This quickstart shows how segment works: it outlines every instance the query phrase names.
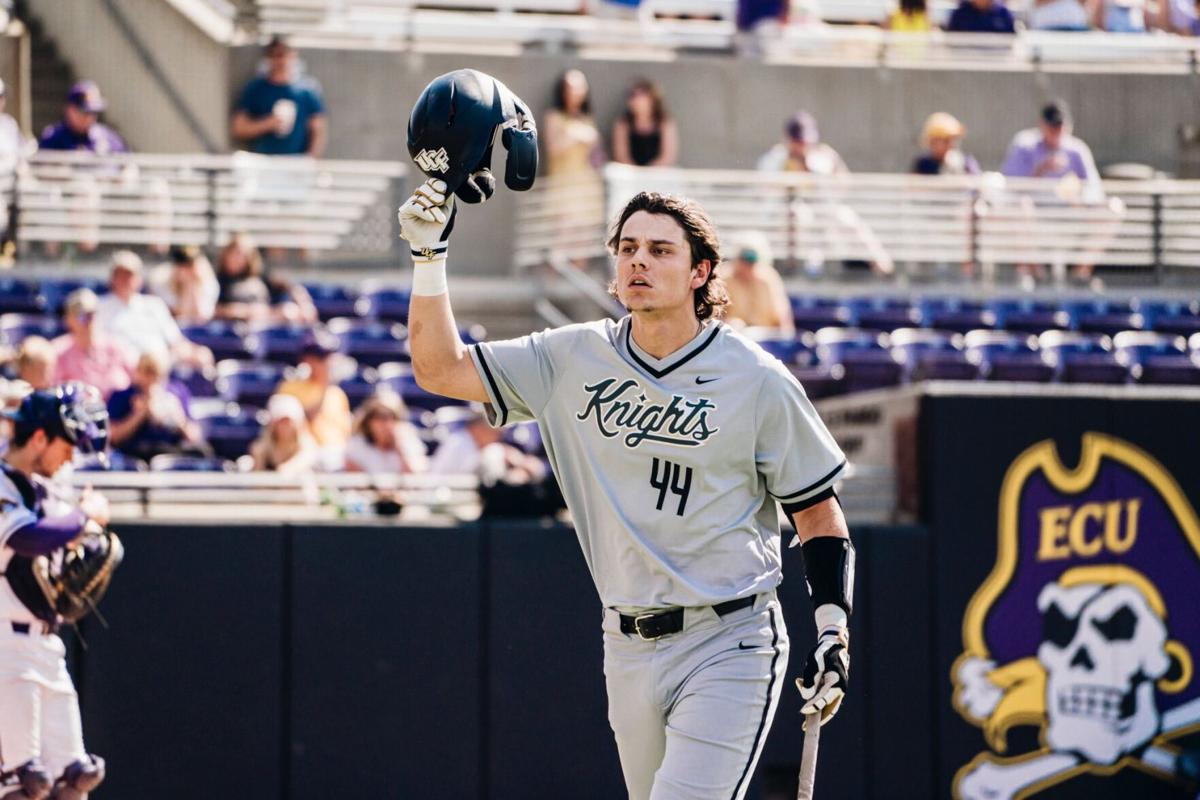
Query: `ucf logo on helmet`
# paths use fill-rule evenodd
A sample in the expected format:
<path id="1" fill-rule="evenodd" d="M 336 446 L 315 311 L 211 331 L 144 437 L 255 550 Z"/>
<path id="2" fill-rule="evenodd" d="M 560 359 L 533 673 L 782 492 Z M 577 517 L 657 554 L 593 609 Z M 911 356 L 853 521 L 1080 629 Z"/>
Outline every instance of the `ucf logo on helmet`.
<path id="1" fill-rule="evenodd" d="M 423 149 L 414 157 L 414 161 L 423 171 L 444 173 L 449 171 L 450 165 L 448 154 L 443 146 L 434 151 Z"/>
<path id="2" fill-rule="evenodd" d="M 1193 609 L 1200 562 L 1200 520 L 1174 478 L 1148 454 L 1126 442 L 1096 433 L 1084 434 L 1080 464 L 1071 470 L 1060 462 L 1052 440 L 1033 445 L 1010 466 L 1001 490 L 997 564 L 967 606 L 963 628 L 965 649 L 952 668 L 954 707 L 967 721 L 982 728 L 987 748 L 957 772 L 953 789 L 959 800 L 1025 798 L 1084 772 L 1104 777 L 1127 767 L 1169 781 L 1180 754 L 1168 742 L 1200 729 L 1200 682 L 1194 681 L 1193 653 L 1200 645 L 1200 623 Z M 1008 756 L 1008 731 L 1024 724 L 1038 727 L 1040 750 Z"/>

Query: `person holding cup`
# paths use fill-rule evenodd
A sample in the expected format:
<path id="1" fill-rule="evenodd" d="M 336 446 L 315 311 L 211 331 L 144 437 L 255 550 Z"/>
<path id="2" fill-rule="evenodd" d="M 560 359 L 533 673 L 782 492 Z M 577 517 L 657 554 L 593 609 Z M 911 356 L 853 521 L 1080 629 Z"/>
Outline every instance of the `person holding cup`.
<path id="1" fill-rule="evenodd" d="M 269 155 L 306 155 L 316 158 L 323 156 L 327 139 L 326 111 L 319 85 L 311 78 L 300 74 L 298 67 L 298 52 L 282 37 L 275 35 L 265 47 L 265 71 L 246 85 L 236 105 L 231 124 L 231 133 L 234 139 L 247 143 L 251 151 Z"/>

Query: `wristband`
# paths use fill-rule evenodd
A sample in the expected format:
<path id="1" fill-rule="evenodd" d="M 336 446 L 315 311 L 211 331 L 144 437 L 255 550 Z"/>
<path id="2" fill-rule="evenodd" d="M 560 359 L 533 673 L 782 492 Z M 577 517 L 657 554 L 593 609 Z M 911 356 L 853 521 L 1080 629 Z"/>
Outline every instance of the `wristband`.
<path id="1" fill-rule="evenodd" d="M 835 536 L 818 536 L 805 543 L 802 547 L 804 553 L 806 580 L 815 610 L 829 604 L 839 607 L 847 616 L 851 613 L 854 576 L 855 550 L 849 539 Z"/>
<path id="2" fill-rule="evenodd" d="M 442 256 L 436 260 L 424 261 L 418 261 L 414 255 L 414 272 L 411 290 L 412 296 L 435 296 L 448 293 L 448 287 L 446 273 L 446 259 L 443 251 Z"/>

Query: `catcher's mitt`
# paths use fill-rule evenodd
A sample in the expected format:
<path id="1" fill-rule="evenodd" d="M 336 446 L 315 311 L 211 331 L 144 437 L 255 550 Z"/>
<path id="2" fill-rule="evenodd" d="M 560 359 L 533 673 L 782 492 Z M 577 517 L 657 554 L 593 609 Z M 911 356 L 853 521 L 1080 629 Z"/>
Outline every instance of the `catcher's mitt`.
<path id="1" fill-rule="evenodd" d="M 61 556 L 35 558 L 32 565 L 35 578 L 48 606 L 65 622 L 74 623 L 95 609 L 107 589 L 113 573 L 122 560 L 124 554 L 122 542 L 111 529 L 89 522 L 78 540 L 64 549 Z"/>

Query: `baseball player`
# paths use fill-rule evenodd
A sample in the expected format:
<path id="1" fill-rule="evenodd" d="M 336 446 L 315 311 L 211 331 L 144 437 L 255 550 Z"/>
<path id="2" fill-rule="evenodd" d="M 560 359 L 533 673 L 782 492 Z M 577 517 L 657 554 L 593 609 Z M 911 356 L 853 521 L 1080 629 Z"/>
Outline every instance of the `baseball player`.
<path id="1" fill-rule="evenodd" d="M 39 390 L 28 395 L 10 416 L 13 421 L 12 439 L 0 466 L 0 599 L 0 800 L 81 800 L 104 779 L 104 760 L 86 753 L 76 692 L 66 667 L 64 643 L 56 633 L 59 621 L 39 584 L 40 566 L 56 558 L 92 524 L 106 525 L 109 507 L 102 495 L 85 491 L 76 510 L 50 517 L 44 511 L 45 491 L 37 478 L 48 479 L 77 453 L 103 453 L 107 439 L 107 413 L 98 392 L 82 384 L 67 384 L 51 390 Z"/>
<path id="2" fill-rule="evenodd" d="M 820 636 L 798 681 L 807 712 L 831 719 L 846 691 L 853 549 L 834 489 L 846 460 L 794 377 L 779 361 L 717 319 L 727 298 L 715 270 L 720 258 L 714 227 L 699 206 L 682 198 L 642 192 L 624 206 L 608 243 L 616 259 L 615 295 L 630 313 L 621 319 L 564 326 L 513 340 L 465 346 L 457 334 L 445 277 L 447 238 L 456 211 L 445 182 L 431 177 L 399 210 L 401 235 L 412 244 L 415 271 L 409 320 L 414 371 L 421 386 L 442 395 L 485 403 L 492 425 L 534 419 L 539 424 L 547 452 L 572 514 L 580 544 L 602 601 L 604 658 L 609 710 L 629 797 L 640 800 L 743 798 L 785 683 L 789 641 L 774 590 L 782 578 L 778 505 L 793 522 L 801 543 Z"/>

